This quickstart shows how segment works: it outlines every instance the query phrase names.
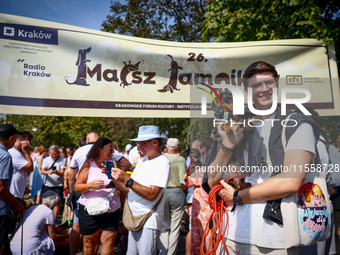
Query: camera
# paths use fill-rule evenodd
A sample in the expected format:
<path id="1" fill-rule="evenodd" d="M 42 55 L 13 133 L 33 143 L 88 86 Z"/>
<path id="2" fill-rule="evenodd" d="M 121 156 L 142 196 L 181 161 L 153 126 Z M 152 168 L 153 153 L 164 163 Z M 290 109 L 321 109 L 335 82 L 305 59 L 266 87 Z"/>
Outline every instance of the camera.
<path id="1" fill-rule="evenodd" d="M 50 169 L 55 170 L 56 170 L 56 166 L 54 166 Z"/>

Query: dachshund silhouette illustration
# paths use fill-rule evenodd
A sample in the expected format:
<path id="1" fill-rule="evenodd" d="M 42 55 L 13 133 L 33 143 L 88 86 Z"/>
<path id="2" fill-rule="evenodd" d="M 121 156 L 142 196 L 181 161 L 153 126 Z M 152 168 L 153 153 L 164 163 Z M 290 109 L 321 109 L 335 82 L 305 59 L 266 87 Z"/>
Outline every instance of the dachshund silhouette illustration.
<path id="1" fill-rule="evenodd" d="M 66 82 L 70 85 L 74 85 L 72 84 L 84 86 L 89 86 L 86 81 L 86 68 L 87 68 L 86 64 L 87 62 L 91 62 L 90 60 L 86 59 L 86 54 L 90 52 L 92 48 L 90 47 L 88 48 L 83 50 L 79 50 L 78 54 L 78 58 L 76 64 L 77 67 L 78 65 L 78 71 L 76 80 L 73 82 L 72 83 L 67 80 L 68 77 L 65 77 Z"/>
<path id="2" fill-rule="evenodd" d="M 143 61 L 140 61 L 134 65 L 130 63 L 132 62 L 130 60 L 128 64 L 126 64 L 123 60 L 124 66 L 121 71 L 120 76 L 121 81 L 122 81 L 120 85 L 121 87 L 123 84 L 123 88 L 132 84 L 127 81 L 127 75 L 131 72 L 136 70 L 137 72 L 139 64 Z"/>
<path id="3" fill-rule="evenodd" d="M 167 71 L 171 71 L 170 79 L 169 80 L 168 84 L 163 87 L 164 88 L 157 91 L 161 92 L 165 92 L 170 91 L 172 94 L 174 90 L 181 90 L 177 88 L 177 84 L 178 72 L 179 69 L 183 69 L 182 67 L 178 65 L 178 64 L 173 58 L 170 54 L 166 55 L 171 58 L 172 62 L 171 63 L 171 68 Z"/>

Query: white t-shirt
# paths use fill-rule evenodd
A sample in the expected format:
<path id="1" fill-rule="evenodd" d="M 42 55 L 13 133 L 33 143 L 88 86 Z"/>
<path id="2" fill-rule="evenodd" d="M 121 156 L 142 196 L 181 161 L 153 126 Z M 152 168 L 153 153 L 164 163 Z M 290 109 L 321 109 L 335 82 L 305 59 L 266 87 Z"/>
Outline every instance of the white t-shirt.
<path id="1" fill-rule="evenodd" d="M 124 157 L 123 154 L 116 150 L 114 150 L 114 152 L 113 152 L 111 157 L 113 158 L 111 159 L 117 162 L 119 161 Z"/>
<path id="2" fill-rule="evenodd" d="M 134 171 L 131 176 L 131 178 L 140 184 L 146 186 L 150 187 L 151 185 L 163 188 L 166 188 L 168 183 L 170 179 L 171 170 L 169 161 L 163 154 L 154 159 L 149 160 L 145 157 L 139 160 Z M 131 211 L 135 216 L 147 213 L 150 211 L 160 198 L 164 191 L 163 189 L 158 195 L 154 201 L 150 201 L 139 196 L 134 191 L 130 189 L 127 197 Z M 164 212 L 164 203 L 165 199 L 163 197 L 155 212 L 151 216 L 146 222 L 144 226 L 145 228 L 154 229 L 160 230 L 162 224 Z"/>
<path id="3" fill-rule="evenodd" d="M 129 156 L 129 161 L 132 165 L 135 159 L 139 154 L 137 148 L 137 146 L 133 147 L 130 151 Z"/>
<path id="4" fill-rule="evenodd" d="M 13 165 L 13 174 L 10 187 L 10 191 L 14 196 L 14 197 L 22 199 L 23 198 L 27 182 L 27 173 L 21 170 L 24 166 L 28 164 L 28 162 L 24 157 L 20 151 L 13 147 L 14 148 L 9 149 L 8 151 L 12 157 Z"/>
<path id="5" fill-rule="evenodd" d="M 251 204 L 245 204 L 236 207 L 236 210 L 231 214 L 231 205 L 228 209 L 229 213 L 229 223 L 228 238 L 237 242 L 253 244 L 262 247 L 272 248 L 275 249 L 284 248 L 284 239 L 282 226 L 263 218 L 263 214 L 266 203 L 255 203 Z M 315 139 L 312 127 L 308 123 L 303 123 L 297 128 L 296 132 L 292 135 L 287 144 L 285 151 L 292 150 L 302 150 L 309 151 L 315 154 Z M 257 128 L 262 138 L 264 138 L 262 155 L 267 159 L 266 161 L 268 165 L 271 165 L 269 156 L 268 145 L 271 126 L 271 122 L 266 120 L 261 128 Z M 245 181 L 251 183 L 252 186 L 259 184 L 271 177 L 271 173 L 259 173 L 257 172 L 245 178 Z"/>
<path id="6" fill-rule="evenodd" d="M 64 186 L 63 185 L 63 181 L 64 177 L 56 174 L 47 174 L 46 177 L 46 181 L 44 185 L 50 187 Z M 55 168 L 56 166 L 56 170 L 60 172 L 62 169 L 66 169 L 67 163 L 66 164 L 67 160 L 65 158 L 61 157 L 59 157 L 54 165 Z M 50 168 L 53 164 L 54 160 L 49 156 L 43 160 L 42 167 L 43 168 L 46 170 L 50 170 Z"/>
<path id="7" fill-rule="evenodd" d="M 24 215 L 23 222 L 24 222 L 23 231 L 23 254 L 26 254 L 30 252 L 36 254 L 54 254 L 49 252 L 54 250 L 54 245 L 53 240 L 49 237 L 45 227 L 48 225 L 53 225 L 55 224 L 53 211 L 45 205 L 36 205 L 29 208 Z M 10 244 L 12 252 L 16 254 L 20 254 L 21 248 L 21 241 L 22 225 L 20 220 L 20 224 Z"/>
<path id="8" fill-rule="evenodd" d="M 126 152 L 123 153 L 124 159 L 125 157 L 128 161 L 129 159 L 129 154 Z"/>
<path id="9" fill-rule="evenodd" d="M 76 150 L 73 156 L 70 164 L 70 168 L 78 168 L 78 172 L 80 170 L 86 161 L 87 159 L 87 155 L 91 148 L 92 148 L 93 144 L 87 144 L 81 147 Z"/>

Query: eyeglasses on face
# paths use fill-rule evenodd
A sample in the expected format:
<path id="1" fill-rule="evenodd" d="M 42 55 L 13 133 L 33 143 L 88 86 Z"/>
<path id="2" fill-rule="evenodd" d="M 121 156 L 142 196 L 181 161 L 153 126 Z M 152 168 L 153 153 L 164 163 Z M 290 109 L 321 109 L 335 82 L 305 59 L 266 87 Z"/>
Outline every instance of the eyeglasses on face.
<path id="1" fill-rule="evenodd" d="M 153 141 L 153 138 L 152 140 L 148 140 L 144 142 L 141 142 L 137 143 L 137 147 L 141 147 L 141 148 L 148 144 L 149 143 Z"/>
<path id="2" fill-rule="evenodd" d="M 276 83 L 276 79 L 270 79 L 268 80 L 267 80 L 259 82 L 253 84 L 248 86 L 248 87 L 252 87 L 255 90 L 259 90 L 264 85 L 268 88 L 272 88 L 274 87 Z"/>

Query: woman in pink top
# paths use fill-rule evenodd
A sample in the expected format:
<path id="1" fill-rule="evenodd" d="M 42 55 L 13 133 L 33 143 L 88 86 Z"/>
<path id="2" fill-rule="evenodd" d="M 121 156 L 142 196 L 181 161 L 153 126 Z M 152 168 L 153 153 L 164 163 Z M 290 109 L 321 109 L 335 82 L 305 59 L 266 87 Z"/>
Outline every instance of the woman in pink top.
<path id="1" fill-rule="evenodd" d="M 79 200 L 79 222 L 80 232 L 83 236 L 83 254 L 95 254 L 96 248 L 99 243 L 99 237 L 100 233 L 99 229 L 102 229 L 101 233 L 100 242 L 102 243 L 101 254 L 114 254 L 114 246 L 118 228 L 118 224 L 120 219 L 119 209 L 121 206 L 120 198 L 115 188 L 107 188 L 111 181 L 104 170 L 103 161 L 111 160 L 111 155 L 114 149 L 111 140 L 104 138 L 99 138 L 93 145 L 87 156 L 87 160 L 80 171 L 75 184 L 75 190 L 78 192 L 83 193 Z M 106 212 L 99 215 L 89 215 L 85 207 L 90 200 L 99 197 L 105 197 L 109 199 L 110 209 Z"/>

